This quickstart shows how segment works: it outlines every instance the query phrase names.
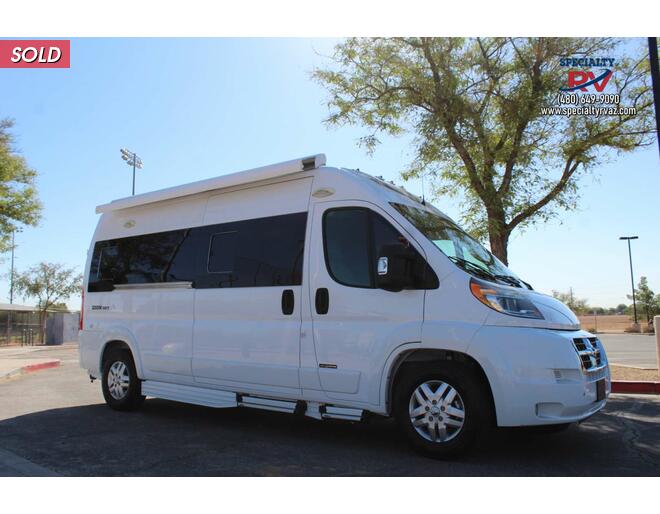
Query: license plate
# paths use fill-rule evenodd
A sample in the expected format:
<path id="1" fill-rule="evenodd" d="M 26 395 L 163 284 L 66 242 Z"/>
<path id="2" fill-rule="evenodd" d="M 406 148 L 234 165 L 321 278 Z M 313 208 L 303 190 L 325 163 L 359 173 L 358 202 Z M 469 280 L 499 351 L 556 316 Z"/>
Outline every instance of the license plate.
<path id="1" fill-rule="evenodd" d="M 606 381 L 605 379 L 601 379 L 596 382 L 596 401 L 598 402 L 604 400 L 606 395 Z"/>

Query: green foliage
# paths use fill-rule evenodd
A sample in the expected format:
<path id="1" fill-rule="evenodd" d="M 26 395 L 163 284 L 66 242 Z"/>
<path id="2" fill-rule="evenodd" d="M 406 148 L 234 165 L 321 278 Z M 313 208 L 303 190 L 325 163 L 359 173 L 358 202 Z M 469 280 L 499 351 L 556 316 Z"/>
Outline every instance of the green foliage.
<path id="1" fill-rule="evenodd" d="M 556 217 L 560 211 L 577 208 L 579 178 L 614 152 L 631 151 L 652 141 L 653 126 L 648 57 L 641 45 L 634 58 L 622 56 L 622 41 L 604 38 L 352 38 L 336 45 L 333 69 L 316 69 L 312 76 L 329 90 L 329 115 L 325 122 L 332 125 L 352 124 L 365 126 L 370 131 L 358 141 L 370 152 L 379 144 L 378 134 L 398 135 L 409 132 L 415 136 L 414 158 L 402 176 L 407 179 L 424 175 L 432 180 L 435 195 L 457 196 L 463 202 L 462 220 L 472 234 L 482 240 L 488 239 L 493 252 L 506 263 L 508 242 L 511 231 Z M 541 115 L 541 108 L 552 105 L 560 87 L 565 86 L 567 68 L 559 67 L 560 56 L 613 55 L 618 59 L 607 92 L 621 94 L 621 105 L 638 109 L 636 116 L 572 117 Z"/>
<path id="2" fill-rule="evenodd" d="M 647 277 L 642 276 L 635 291 L 635 298 L 637 305 L 638 312 L 641 312 L 643 318 L 648 321 L 653 319 L 654 316 L 660 313 L 660 294 L 656 295 L 649 287 Z M 632 300 L 632 295 L 627 295 L 628 298 Z"/>
<path id="3" fill-rule="evenodd" d="M 40 312 L 41 342 L 44 342 L 46 311 L 54 307 L 61 307 L 63 301 L 80 292 L 82 285 L 82 274 L 78 273 L 75 268 L 66 268 L 63 264 L 43 262 L 23 272 L 15 273 L 14 286 L 16 293 L 24 298 L 37 298 L 37 306 Z"/>
<path id="4" fill-rule="evenodd" d="M 28 166 L 24 158 L 16 153 L 13 137 L 9 131 L 13 125 L 13 121 L 6 119 L 0 121 L 0 253 L 7 251 L 11 245 L 11 233 L 16 230 L 22 224 L 35 226 L 40 219 L 41 205 L 38 199 L 35 182 L 36 172 Z"/>
<path id="5" fill-rule="evenodd" d="M 552 292 L 552 296 L 568 306 L 575 314 L 585 314 L 592 313 L 596 310 L 605 311 L 601 308 L 593 308 L 589 307 L 587 299 L 575 298 L 572 288 L 570 288 L 568 292 L 561 292 L 553 290 Z"/>

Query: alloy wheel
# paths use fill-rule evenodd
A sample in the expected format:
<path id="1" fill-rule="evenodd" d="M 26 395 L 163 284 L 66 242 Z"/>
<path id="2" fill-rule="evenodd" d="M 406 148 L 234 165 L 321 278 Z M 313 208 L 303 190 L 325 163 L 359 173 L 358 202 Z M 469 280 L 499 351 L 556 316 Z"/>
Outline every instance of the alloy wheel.
<path id="1" fill-rule="evenodd" d="M 127 394 L 129 389 L 130 381 L 128 366 L 123 361 L 117 361 L 112 364 L 109 370 L 107 378 L 107 386 L 111 396 L 116 400 L 122 400 Z"/>
<path id="2" fill-rule="evenodd" d="M 438 380 L 430 380 L 421 384 L 413 391 L 409 403 L 409 414 L 410 420 L 417 433 L 429 442 L 442 443 L 449 441 L 457 436 L 463 427 L 465 420 L 465 405 L 458 391 L 448 383 Z"/>

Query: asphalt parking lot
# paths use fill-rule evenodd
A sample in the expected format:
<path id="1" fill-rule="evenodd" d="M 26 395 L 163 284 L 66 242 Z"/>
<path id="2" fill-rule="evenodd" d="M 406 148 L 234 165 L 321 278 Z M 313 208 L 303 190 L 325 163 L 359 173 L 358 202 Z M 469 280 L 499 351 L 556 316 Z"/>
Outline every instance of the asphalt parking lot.
<path id="1" fill-rule="evenodd" d="M 354 424 L 337 421 L 324 422 L 282 414 L 244 409 L 213 409 L 148 398 L 143 409 L 133 414 L 111 411 L 103 402 L 98 381 L 92 384 L 78 366 L 75 348 L 48 350 L 50 356 L 63 360 L 60 367 L 0 381 L 0 475 L 129 476 L 287 475 L 486 476 L 553 475 L 557 476 L 611 475 L 660 476 L 660 398 L 654 397 L 613 395 L 605 410 L 580 425 L 558 434 L 543 434 L 523 429 L 498 430 L 474 452 L 460 460 L 445 462 L 432 460 L 413 453 L 390 420 L 377 420 L 367 424 Z"/>
<path id="2" fill-rule="evenodd" d="M 657 369 L 656 344 L 654 335 L 640 334 L 597 334 L 605 348 L 610 363 L 637 367 L 647 369 Z"/>

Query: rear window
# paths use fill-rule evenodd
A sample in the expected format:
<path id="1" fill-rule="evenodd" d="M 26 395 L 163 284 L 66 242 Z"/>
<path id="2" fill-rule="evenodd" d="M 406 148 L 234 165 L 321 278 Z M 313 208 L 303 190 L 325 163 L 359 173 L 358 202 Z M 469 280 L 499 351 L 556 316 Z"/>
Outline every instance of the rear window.
<path id="1" fill-rule="evenodd" d="M 190 255 L 190 251 L 183 248 L 190 236 L 190 230 L 176 230 L 125 238 L 96 242 L 91 265 L 88 288 L 90 292 L 112 289 L 115 285 L 132 284 L 141 284 L 192 280 L 194 276 L 194 261 Z"/>

